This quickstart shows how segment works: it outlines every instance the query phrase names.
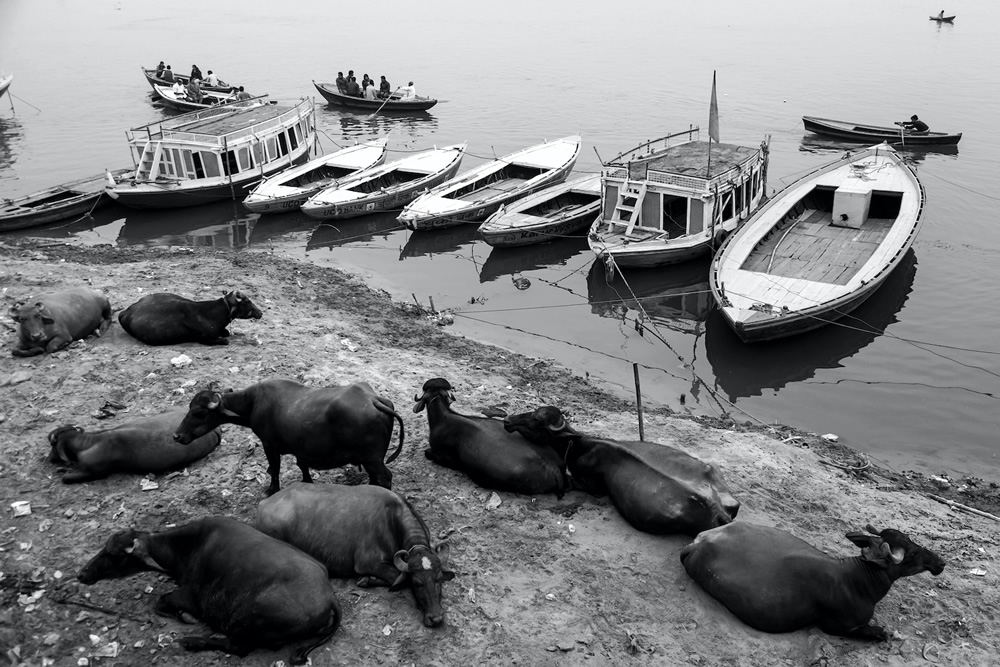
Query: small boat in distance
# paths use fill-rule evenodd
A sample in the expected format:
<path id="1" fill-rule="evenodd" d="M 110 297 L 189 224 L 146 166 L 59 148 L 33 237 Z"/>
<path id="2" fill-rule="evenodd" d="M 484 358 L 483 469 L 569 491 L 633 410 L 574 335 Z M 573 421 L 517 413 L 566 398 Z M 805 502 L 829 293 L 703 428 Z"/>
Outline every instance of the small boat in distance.
<path id="1" fill-rule="evenodd" d="M 190 76 L 173 72 L 173 81 L 167 81 L 156 76 L 156 69 L 142 68 L 142 72 L 155 93 L 157 92 L 157 86 L 161 86 L 171 87 L 175 81 L 180 81 L 183 85 L 187 85 Z M 207 91 L 227 93 L 238 86 L 233 86 L 220 80 L 218 86 L 211 86 L 206 84 L 204 80 L 201 80 L 201 87 L 203 91 Z"/>
<path id="2" fill-rule="evenodd" d="M 496 247 L 512 247 L 540 243 L 567 236 L 588 227 L 600 209 L 602 200 L 599 174 L 591 174 L 550 186 L 501 208 L 489 217 L 479 228 L 479 234 L 487 244 Z"/>
<path id="3" fill-rule="evenodd" d="M 123 204 L 138 208 L 170 208 L 196 205 L 212 201 L 242 199 L 263 178 L 306 160 L 316 139 L 314 107 L 310 99 L 304 98 L 293 105 L 282 105 L 259 97 L 174 116 L 128 130 L 126 135 L 135 165 L 135 171 L 114 180 L 107 192 Z"/>
<path id="4" fill-rule="evenodd" d="M 771 198 L 741 229 L 727 240 L 714 259 L 709 276 L 712 293 L 724 317 L 744 342 L 774 339 L 815 329 L 850 313 L 880 286 L 909 250 L 920 227 L 925 193 L 915 173 L 887 143 L 848 155 L 813 170 Z"/>
<path id="5" fill-rule="evenodd" d="M 344 219 L 389 210 L 397 210 L 417 197 L 423 191 L 452 177 L 458 170 L 465 152 L 466 144 L 462 143 L 418 152 L 396 161 L 372 168 L 341 180 L 335 186 L 324 189 L 312 196 L 302 205 L 301 210 L 309 216 L 322 219 L 331 218 Z"/>
<path id="6" fill-rule="evenodd" d="M 803 116 L 804 131 L 849 141 L 864 142 L 869 144 L 883 142 L 897 144 L 901 147 L 958 144 L 963 133 L 956 134 L 936 132 L 913 133 L 902 128 L 860 124 L 808 116 Z"/>
<path id="7" fill-rule="evenodd" d="M 0 76 L 0 97 L 7 93 L 7 91 L 11 84 L 13 79 L 13 75 Z"/>
<path id="8" fill-rule="evenodd" d="M 733 231 L 752 214 L 765 196 L 768 149 L 764 142 L 757 148 L 698 140 L 699 127 L 693 127 L 640 145 L 611 159 L 602 169 L 603 210 L 591 228 L 588 238 L 592 251 L 608 264 L 626 267 L 653 267 L 677 263 L 710 253 L 725 235 Z"/>
<path id="9" fill-rule="evenodd" d="M 386 156 L 387 137 L 366 143 L 354 145 L 313 159 L 304 164 L 284 170 L 258 184 L 243 201 L 245 208 L 258 213 L 274 213 L 297 209 L 311 196 L 322 190 L 336 185 L 337 181 L 383 163 Z"/>
<path id="10" fill-rule="evenodd" d="M 955 15 L 944 17 L 946 16 L 937 15 L 939 16 L 930 16 L 929 19 L 941 23 L 952 23 L 956 17 Z"/>
<path id="11" fill-rule="evenodd" d="M 313 80 L 313 84 L 329 104 L 344 107 L 352 110 L 374 112 L 381 109 L 381 112 L 405 112 L 424 111 L 438 104 L 438 99 L 418 96 L 411 99 L 403 99 L 397 94 L 392 94 L 388 100 L 382 99 L 370 100 L 341 93 L 335 83 L 318 83 Z"/>
<path id="12" fill-rule="evenodd" d="M 101 201 L 107 182 L 107 172 L 102 172 L 96 175 L 71 181 L 20 197 L 0 200 L 0 232 L 32 227 L 88 213 L 95 208 L 112 201 L 106 197 Z M 124 168 L 110 173 L 120 176 L 130 171 Z"/>
<path id="13" fill-rule="evenodd" d="M 423 194 L 408 205 L 398 219 L 413 231 L 454 226 L 483 220 L 505 204 L 525 196 L 552 184 L 563 181 L 573 168 L 580 151 L 581 136 L 573 135 L 535 145 L 481 165 L 450 180 Z"/>

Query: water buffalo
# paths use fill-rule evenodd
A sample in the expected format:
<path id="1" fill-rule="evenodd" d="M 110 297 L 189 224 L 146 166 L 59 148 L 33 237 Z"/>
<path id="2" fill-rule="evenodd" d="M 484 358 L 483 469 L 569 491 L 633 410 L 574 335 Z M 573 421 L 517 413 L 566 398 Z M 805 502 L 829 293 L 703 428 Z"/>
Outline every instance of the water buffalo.
<path id="1" fill-rule="evenodd" d="M 444 569 L 443 563 L 447 553 L 447 544 L 432 548 L 430 534 L 423 520 L 403 497 L 389 490 L 375 486 L 313 485 L 295 483 L 259 503 L 255 526 L 261 531 L 297 547 L 326 565 L 330 576 L 344 578 L 360 576 L 358 584 L 362 586 L 385 585 L 392 591 L 400 590 L 409 582 L 426 627 L 438 627 L 445 621 L 441 605 L 442 583 L 454 579 L 454 573 Z"/>
<path id="2" fill-rule="evenodd" d="M 227 345 L 230 334 L 227 328 L 233 319 L 260 319 L 263 313 L 240 291 L 232 291 L 218 299 L 207 301 L 196 301 L 170 293 L 158 293 L 145 296 L 120 313 L 119 321 L 125 331 L 137 339 L 149 345 L 169 345 L 192 342 L 208 345 Z"/>
<path id="3" fill-rule="evenodd" d="M 387 467 L 401 452 L 404 439 L 403 421 L 388 399 L 377 395 L 367 383 L 361 382 L 334 388 L 312 388 L 287 379 L 265 380 L 240 391 L 221 393 L 210 390 L 199 391 L 191 401 L 188 412 L 173 436 L 178 443 L 186 444 L 225 423 L 231 423 L 251 428 L 261 441 L 269 466 L 271 481 L 267 495 L 279 490 L 280 457 L 285 454 L 294 455 L 306 483 L 312 481 L 309 469 L 325 470 L 350 464 L 361 465 L 368 474 L 370 483 L 391 489 L 392 474 Z M 393 454 L 383 462 L 392 437 L 394 417 L 400 423 L 399 445 Z"/>
<path id="4" fill-rule="evenodd" d="M 702 533 L 681 551 L 680 558 L 689 576 L 745 623 L 761 631 L 775 633 L 788 632 L 815 625 L 828 634 L 877 641 L 885 637 L 884 628 L 869 624 L 876 604 L 887 594 L 896 579 L 929 571 L 936 576 L 943 571 L 944 561 L 933 552 L 914 543 L 901 531 L 889 529 L 880 532 L 868 525 L 869 534 L 849 531 L 845 536 L 861 549 L 861 555 L 848 558 L 837 558 L 825 554 L 804 541 L 782 530 L 743 522 L 736 522 Z"/>
<path id="5" fill-rule="evenodd" d="M 9 311 L 10 317 L 19 324 L 19 347 L 12 349 L 13 356 L 26 357 L 55 352 L 75 340 L 82 339 L 94 333 L 102 334 L 111 322 L 111 308 L 108 298 L 99 292 L 83 286 L 40 295 L 31 306 L 19 301 Z"/>
<path id="6" fill-rule="evenodd" d="M 111 535 L 103 549 L 78 573 L 79 582 L 89 585 L 105 579 L 121 578 L 145 571 L 163 572 L 177 581 L 179 588 L 158 598 L 155 612 L 190 624 L 200 620 L 225 637 L 184 636 L 178 641 L 189 651 L 217 650 L 244 657 L 256 648 L 276 649 L 289 643 L 310 642 L 292 652 L 291 664 L 304 664 L 310 652 L 328 641 L 340 625 L 342 612 L 323 565 L 310 556 L 243 523 L 226 517 L 208 517 L 158 533 L 128 530 Z"/>
<path id="7" fill-rule="evenodd" d="M 51 446 L 49 462 L 72 467 L 70 471 L 63 475 L 62 482 L 68 484 L 100 479 L 118 472 L 137 473 L 161 473 L 182 468 L 210 453 L 220 443 L 221 435 L 217 429 L 207 433 L 187 446 L 176 443 L 172 437 L 187 411 L 182 409 L 174 409 L 163 413 L 129 422 L 107 430 L 89 433 L 77 426 L 67 425 L 54 430 L 47 435 Z"/>
<path id="8" fill-rule="evenodd" d="M 562 463 L 552 449 L 534 444 L 518 434 L 505 431 L 503 421 L 496 419 L 461 415 L 453 411 L 449 405 L 455 400 L 450 383 L 442 378 L 433 378 L 424 383 L 422 395 L 415 396 L 414 412 L 419 412 L 426 407 L 429 425 L 429 448 L 424 451 L 427 458 L 443 466 L 463 472 L 478 485 L 487 488 L 531 495 L 554 492 L 561 498 L 568 486 Z"/>
<path id="9" fill-rule="evenodd" d="M 571 427 L 560 410 L 552 406 L 544 406 L 532 412 L 509 416 L 503 424 L 508 431 L 515 432 L 536 443 L 550 446 L 567 465 L 573 486 L 596 496 L 607 495 L 623 517 L 637 529 L 654 534 L 684 533 L 693 536 L 704 530 L 728 523 L 736 516 L 740 505 L 730 493 L 716 467 L 675 448 L 651 442 L 627 441 L 623 442 L 581 434 Z"/>

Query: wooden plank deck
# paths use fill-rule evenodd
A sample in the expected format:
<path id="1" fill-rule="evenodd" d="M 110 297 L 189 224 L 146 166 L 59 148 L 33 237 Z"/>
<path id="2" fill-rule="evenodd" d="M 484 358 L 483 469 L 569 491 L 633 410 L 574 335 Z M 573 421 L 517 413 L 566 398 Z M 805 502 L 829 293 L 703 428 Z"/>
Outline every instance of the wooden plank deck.
<path id="1" fill-rule="evenodd" d="M 743 270 L 769 273 L 773 275 L 839 285 L 846 285 L 851 278 L 876 251 L 892 227 L 894 220 L 870 218 L 858 229 L 834 226 L 830 212 L 812 211 L 790 229 L 775 230 L 769 238 L 750 254 L 742 266 Z"/>

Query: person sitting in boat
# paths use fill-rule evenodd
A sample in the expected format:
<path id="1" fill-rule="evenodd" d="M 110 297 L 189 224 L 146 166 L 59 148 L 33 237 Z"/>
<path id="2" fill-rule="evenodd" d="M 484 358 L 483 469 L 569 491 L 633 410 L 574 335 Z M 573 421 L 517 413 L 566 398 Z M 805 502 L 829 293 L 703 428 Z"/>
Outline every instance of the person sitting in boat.
<path id="1" fill-rule="evenodd" d="M 197 65 L 192 65 L 192 68 L 190 76 L 191 79 L 196 79 L 201 80 L 203 77 L 201 70 L 199 69 Z"/>
<path id="2" fill-rule="evenodd" d="M 416 95 L 414 83 L 413 81 L 410 81 L 407 86 L 402 87 L 401 92 L 401 101 L 411 101 L 416 99 Z"/>
<path id="3" fill-rule="evenodd" d="M 379 93 L 379 97 L 383 99 L 388 98 L 391 94 L 391 86 L 384 75 L 382 75 L 380 84 Z"/>
<path id="4" fill-rule="evenodd" d="M 179 80 L 175 80 L 171 90 L 177 98 L 184 98 L 186 93 L 186 89 L 184 85 Z"/>
<path id="5" fill-rule="evenodd" d="M 236 95 L 236 99 L 241 101 L 250 99 L 252 97 L 251 94 L 245 91 L 243 86 L 239 86 L 238 91 Z"/>
<path id="6" fill-rule="evenodd" d="M 351 76 L 348 81 L 347 88 L 347 94 L 351 96 L 358 97 L 362 97 L 363 94 L 360 86 L 357 81 L 355 77 Z"/>
<path id="7" fill-rule="evenodd" d="M 362 90 L 366 90 L 369 84 L 374 82 L 367 73 L 365 73 L 362 80 L 361 84 Z"/>
<path id="8" fill-rule="evenodd" d="M 207 76 L 205 79 L 205 83 L 209 86 L 213 87 L 217 87 L 220 85 L 220 81 L 217 75 L 214 74 L 212 70 L 208 70 Z"/>
<path id="9" fill-rule="evenodd" d="M 927 133 L 930 127 L 924 122 L 920 120 L 916 114 L 911 116 L 910 120 L 896 123 L 906 129 L 910 130 L 914 133 Z"/>
<path id="10" fill-rule="evenodd" d="M 159 75 L 163 80 L 167 82 L 171 82 L 176 81 L 170 65 L 167 65 L 163 72 Z"/>
<path id="11" fill-rule="evenodd" d="M 342 71 L 338 71 L 338 75 L 335 81 L 339 92 L 346 95 L 347 80 L 344 76 Z"/>
<path id="12" fill-rule="evenodd" d="M 204 95 L 203 94 L 200 87 L 198 78 L 192 76 L 189 80 L 186 90 L 188 100 L 195 103 L 202 103 Z"/>
<path id="13" fill-rule="evenodd" d="M 941 10 L 937 18 L 939 19 L 937 20 L 942 20 L 945 18 L 945 14 L 944 10 Z"/>
<path id="14" fill-rule="evenodd" d="M 162 77 L 165 67 L 164 61 L 160 61 L 156 69 L 155 76 L 159 78 L 160 77 Z"/>
<path id="15" fill-rule="evenodd" d="M 373 80 L 369 79 L 366 86 L 364 88 L 364 98 L 367 100 L 377 100 L 378 96 L 376 86 Z"/>

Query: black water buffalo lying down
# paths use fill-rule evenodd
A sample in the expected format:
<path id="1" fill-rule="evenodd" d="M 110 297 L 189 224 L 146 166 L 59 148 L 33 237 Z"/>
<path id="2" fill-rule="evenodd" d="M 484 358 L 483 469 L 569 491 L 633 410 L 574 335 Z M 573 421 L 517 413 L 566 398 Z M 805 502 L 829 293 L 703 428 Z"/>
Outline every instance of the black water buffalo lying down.
<path id="1" fill-rule="evenodd" d="M 567 423 L 562 412 L 557 407 L 545 406 L 532 412 L 509 416 L 504 423 L 507 430 L 519 433 L 529 440 L 552 448 L 566 463 L 573 487 L 598 496 L 607 495 L 624 518 L 637 529 L 654 534 L 684 533 L 693 536 L 704 530 L 728 523 L 736 516 L 740 505 L 730 493 L 715 467 L 673 447 L 647 442 L 622 442 L 580 434 Z"/>
<path id="2" fill-rule="evenodd" d="M 85 287 L 79 287 L 39 295 L 30 306 L 20 301 L 9 309 L 9 316 L 19 324 L 19 347 L 12 349 L 13 356 L 26 357 L 55 352 L 75 340 L 82 339 L 94 333 L 102 334 L 111 322 L 111 307 L 108 299 L 100 292 Z"/>
<path id="3" fill-rule="evenodd" d="M 233 319 L 260 319 L 263 313 L 240 291 L 233 291 L 216 300 L 196 301 L 170 293 L 158 293 L 145 296 L 120 313 L 119 321 L 125 331 L 137 339 L 149 345 L 168 345 L 192 342 L 208 345 L 227 345 L 230 334 L 227 328 Z"/>
<path id="4" fill-rule="evenodd" d="M 871 533 L 851 532 L 845 536 L 862 549 L 860 556 L 845 558 L 828 556 L 802 540 L 782 530 L 741 522 L 734 523 L 702 533 L 681 551 L 680 560 L 691 578 L 745 623 L 764 632 L 781 633 L 815 625 L 826 633 L 861 639 L 884 639 L 884 628 L 869 624 L 876 604 L 887 594 L 896 579 L 929 571 L 935 576 L 943 572 L 944 562 L 937 554 L 915 544 L 902 532 L 890 529 L 878 532 L 869 524 L 866 529 Z"/>
<path id="5" fill-rule="evenodd" d="M 77 483 L 103 478 L 118 472 L 145 474 L 166 472 L 182 468 L 206 455 L 216 448 L 222 438 L 218 429 L 207 433 L 186 446 L 174 442 L 173 435 L 186 413 L 184 409 L 174 409 L 164 413 L 135 420 L 107 430 L 89 433 L 77 426 L 67 425 L 54 430 L 47 435 L 51 446 L 49 462 L 73 468 L 62 477 L 63 483 Z"/>
<path id="6" fill-rule="evenodd" d="M 194 636 L 180 637 L 181 646 L 190 651 L 218 650 L 243 657 L 256 648 L 276 649 L 291 643 L 309 642 L 292 653 L 291 664 L 304 664 L 310 652 L 328 641 L 340 625 L 341 609 L 322 564 L 301 551 L 236 520 L 224 517 L 209 517 L 155 534 L 128 530 L 112 535 L 102 550 L 78 573 L 79 582 L 89 585 L 105 579 L 121 578 L 145 571 L 162 572 L 175 579 L 179 588 L 159 597 L 155 607 L 156 613 L 190 623 L 200 620 L 225 638 Z"/>
<path id="7" fill-rule="evenodd" d="M 429 425 L 429 447 L 425 452 L 427 458 L 443 466 L 463 472 L 478 485 L 486 488 L 532 495 L 555 492 L 560 498 L 568 487 L 562 464 L 552 449 L 532 443 L 518 434 L 505 431 L 503 422 L 496 419 L 461 415 L 451 410 L 450 404 L 455 400 L 447 379 L 435 378 L 424 383 L 422 395 L 415 396 L 414 412 L 419 412 L 426 407 Z"/>
<path id="8" fill-rule="evenodd" d="M 390 490 L 373 486 L 314 485 L 295 483 L 259 503 L 255 526 L 263 532 L 297 547 L 326 565 L 330 576 L 338 578 L 361 577 L 357 583 L 362 586 L 384 585 L 394 592 L 409 583 L 426 627 L 438 627 L 445 621 L 441 605 L 442 582 L 452 580 L 455 574 L 442 568 L 448 546 L 439 544 L 437 549 L 431 549 L 430 534 L 425 523 L 404 498 Z"/>
<path id="9" fill-rule="evenodd" d="M 186 444 L 225 423 L 230 423 L 251 428 L 261 441 L 269 466 L 271 481 L 267 491 L 268 496 L 279 490 L 280 456 L 294 455 L 306 483 L 312 481 L 309 469 L 325 470 L 350 464 L 363 466 L 369 476 L 369 483 L 391 488 L 392 474 L 387 467 L 402 451 L 404 437 L 403 422 L 388 399 L 377 395 L 367 383 L 361 382 L 336 388 L 311 388 L 290 380 L 266 380 L 239 391 L 220 393 L 209 390 L 198 392 L 191 401 L 188 412 L 174 435 L 176 442 Z M 384 461 L 392 437 L 394 417 L 400 423 L 399 447 Z"/>

